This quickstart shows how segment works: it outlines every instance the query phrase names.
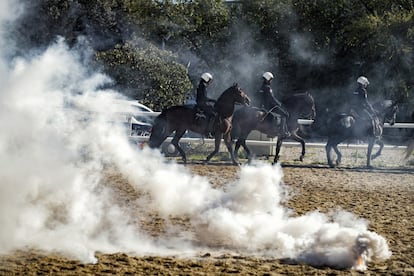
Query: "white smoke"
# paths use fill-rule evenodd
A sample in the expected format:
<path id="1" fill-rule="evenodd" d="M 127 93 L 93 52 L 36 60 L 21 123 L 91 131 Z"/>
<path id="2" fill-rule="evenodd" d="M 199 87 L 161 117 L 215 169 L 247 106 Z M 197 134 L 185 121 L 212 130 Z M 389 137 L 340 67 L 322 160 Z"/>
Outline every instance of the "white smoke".
<path id="1" fill-rule="evenodd" d="M 138 150 L 131 146 L 121 125 L 116 120 L 116 110 L 112 106 L 113 101 L 121 97 L 117 92 L 99 88 L 111 81 L 106 76 L 97 72 L 90 72 L 80 56 L 68 48 L 61 38 L 44 52 L 29 59 L 17 57 L 10 61 L 2 58 L 2 85 L 0 89 L 0 180 L 0 253 L 7 253 L 15 249 L 31 247 L 49 251 L 56 251 L 86 262 L 96 262 L 95 252 L 126 252 L 134 254 L 164 254 L 193 253 L 203 248 L 214 251 L 215 246 L 250 254 L 268 254 L 282 258 L 290 258 L 310 264 L 349 268 L 353 266 L 356 256 L 363 253 L 367 260 L 373 258 L 385 259 L 391 256 L 384 238 L 367 230 L 367 222 L 343 211 L 324 214 L 317 211 L 296 217 L 281 204 L 286 198 L 286 189 L 281 180 L 283 176 L 281 167 L 264 164 L 242 167 L 238 180 L 214 190 L 206 178 L 192 175 L 185 167 L 166 162 L 158 151 L 148 149 Z M 172 225 L 167 235 L 155 238 L 147 234 L 136 222 L 145 210 L 154 210 L 162 217 L 187 216 L 194 230 L 194 237 L 189 233 L 176 233 Z M 114 166 L 142 196 L 129 205 L 120 206 L 113 191 L 104 184 L 106 169 Z M 190 242 L 195 238 L 199 242 L 197 247 Z"/>
<path id="2" fill-rule="evenodd" d="M 290 46 L 289 53 L 300 61 L 306 62 L 312 64 L 318 65 L 322 65 L 326 63 L 328 58 L 326 54 L 320 51 L 317 51 L 312 44 L 313 38 L 308 34 L 303 34 L 295 33 L 290 36 Z"/>

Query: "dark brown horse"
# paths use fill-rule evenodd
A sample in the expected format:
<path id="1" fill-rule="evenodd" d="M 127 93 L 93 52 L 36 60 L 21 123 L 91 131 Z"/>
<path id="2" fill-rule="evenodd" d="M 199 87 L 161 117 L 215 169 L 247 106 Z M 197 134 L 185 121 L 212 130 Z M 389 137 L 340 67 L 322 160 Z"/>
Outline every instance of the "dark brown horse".
<path id="1" fill-rule="evenodd" d="M 237 139 L 235 146 L 235 156 L 236 156 L 241 145 L 247 153 L 249 162 L 252 160 L 252 154 L 246 144 L 246 140 L 251 131 L 257 130 L 265 134 L 270 138 L 278 136 L 276 147 L 276 152 L 274 160 L 274 163 L 278 162 L 280 150 L 284 139 L 291 138 L 301 143 L 302 149 L 300 160 L 303 160 L 305 153 L 305 142 L 303 138 L 298 135 L 299 126 L 298 119 L 313 119 L 316 114 L 315 102 L 311 94 L 307 92 L 287 96 L 282 99 L 282 104 L 288 111 L 290 115 L 287 124 L 290 133 L 289 137 L 279 133 L 281 120 L 280 116 L 279 116 L 256 107 L 243 107 L 236 111 L 234 115 L 233 122 L 232 138 L 233 140 Z"/>
<path id="2" fill-rule="evenodd" d="M 348 139 L 359 139 L 368 141 L 367 158 L 367 167 L 371 168 L 371 160 L 376 158 L 381 154 L 384 144 L 381 139 L 382 137 L 383 127 L 386 122 L 392 125 L 395 123 L 398 107 L 397 103 L 390 100 L 386 100 L 374 104 L 373 106 L 377 113 L 380 120 L 378 125 L 374 126 L 372 122 L 360 119 L 355 119 L 353 116 L 345 114 L 336 114 L 331 118 L 325 124 L 328 129 L 328 140 L 326 146 L 326 154 L 329 167 L 334 167 L 340 165 L 342 155 L 338 148 L 338 144 Z M 375 143 L 376 143 L 380 146 L 377 152 L 372 156 L 372 150 Z M 334 163 L 331 157 L 331 150 L 333 149 L 337 156 L 336 162 Z"/>
<path id="3" fill-rule="evenodd" d="M 207 132 L 208 124 L 207 119 L 198 123 L 195 119 L 195 112 L 193 107 L 187 106 L 173 106 L 162 111 L 160 115 L 155 118 L 148 144 L 151 148 L 159 147 L 174 130 L 175 132 L 174 136 L 171 142 L 179 152 L 185 164 L 187 160 L 185 153 L 179 145 L 179 141 L 187 130 L 197 133 L 203 134 Z M 250 105 L 250 99 L 242 89 L 236 83 L 222 93 L 215 104 L 214 108 L 217 115 L 214 121 L 212 133 L 214 133 L 215 145 L 214 151 L 206 158 L 205 162 L 209 162 L 212 157 L 218 153 L 222 137 L 231 156 L 233 164 L 237 164 L 231 144 L 231 137 L 230 135 L 233 115 L 235 108 L 235 104 Z"/>

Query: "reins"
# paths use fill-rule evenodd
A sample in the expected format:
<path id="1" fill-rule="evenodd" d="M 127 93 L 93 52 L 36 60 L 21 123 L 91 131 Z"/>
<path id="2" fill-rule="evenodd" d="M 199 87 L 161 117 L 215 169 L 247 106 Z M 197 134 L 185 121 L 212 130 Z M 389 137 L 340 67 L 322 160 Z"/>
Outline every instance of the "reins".
<path id="1" fill-rule="evenodd" d="M 270 110 L 266 112 L 265 116 L 259 121 L 262 122 L 266 119 L 266 118 L 277 106 L 276 104 L 275 106 L 270 109 Z"/>

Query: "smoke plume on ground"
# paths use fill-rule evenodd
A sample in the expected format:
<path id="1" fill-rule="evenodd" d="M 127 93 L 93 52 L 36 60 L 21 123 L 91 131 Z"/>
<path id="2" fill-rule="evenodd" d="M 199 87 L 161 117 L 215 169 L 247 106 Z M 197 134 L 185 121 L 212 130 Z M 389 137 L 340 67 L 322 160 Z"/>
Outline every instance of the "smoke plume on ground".
<path id="1" fill-rule="evenodd" d="M 0 253 L 8 253 L 16 249 L 34 248 L 61 253 L 84 262 L 96 262 L 95 252 L 125 252 L 133 254 L 194 254 L 201 250 L 217 251 L 217 246 L 224 250 L 286 258 L 311 264 L 338 267 L 352 267 L 356 258 L 362 254 L 368 260 L 372 258 L 386 259 L 390 256 L 386 240 L 377 234 L 367 230 L 368 222 L 340 209 L 328 215 L 316 211 L 300 216 L 294 216 L 292 211 L 283 206 L 287 193 L 282 181 L 283 174 L 280 167 L 262 163 L 241 168 L 239 179 L 214 190 L 206 178 L 192 175 L 185 167 L 166 161 L 157 150 L 139 150 L 130 143 L 111 103 L 122 97 L 115 91 L 102 89 L 110 80 L 105 75 L 88 70 L 86 55 L 71 51 L 64 41 L 58 38 L 47 50 L 29 58 L 1 59 L 2 83 L 0 94 L 0 168 L 0 225 Z M 110 167 L 114 167 L 129 180 L 135 191 L 143 193 L 133 205 L 154 210 L 167 221 L 168 236 L 150 237 L 136 222 L 137 212 L 117 203 L 113 191 L 105 184 L 105 172 Z M 187 216 L 193 229 L 191 233 L 181 233 L 168 223 L 169 216 Z"/>

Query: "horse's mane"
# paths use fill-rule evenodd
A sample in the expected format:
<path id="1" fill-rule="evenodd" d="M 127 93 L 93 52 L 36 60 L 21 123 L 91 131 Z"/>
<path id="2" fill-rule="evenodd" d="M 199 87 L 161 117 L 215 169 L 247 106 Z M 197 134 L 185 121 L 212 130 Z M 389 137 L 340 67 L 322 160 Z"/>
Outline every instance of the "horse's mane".
<path id="1" fill-rule="evenodd" d="M 290 96 L 294 97 L 300 97 L 307 96 L 305 97 L 313 96 L 307 91 L 303 92 L 301 92 L 295 93 Z"/>
<path id="2" fill-rule="evenodd" d="M 373 107 L 377 109 L 380 108 L 385 109 L 390 107 L 394 105 L 393 101 L 391 100 L 382 100 L 375 102 L 373 105 Z"/>
<path id="3" fill-rule="evenodd" d="M 287 106 L 298 106 L 298 98 L 303 99 L 303 101 L 307 103 L 308 104 L 314 104 L 315 102 L 313 96 L 307 91 L 305 92 L 301 92 L 288 95 L 284 96 L 281 101 L 282 101 L 283 104 Z"/>
<path id="4" fill-rule="evenodd" d="M 288 102 L 298 98 L 312 99 L 310 100 L 314 101 L 313 96 L 307 91 L 303 92 L 300 92 L 292 94 L 289 94 L 282 97 L 282 102 Z"/>
<path id="5" fill-rule="evenodd" d="M 228 88 L 218 97 L 217 102 L 222 100 L 223 97 L 227 96 L 227 95 L 229 92 L 230 91 L 236 88 L 238 88 L 238 83 L 233 83 L 233 85 Z"/>

